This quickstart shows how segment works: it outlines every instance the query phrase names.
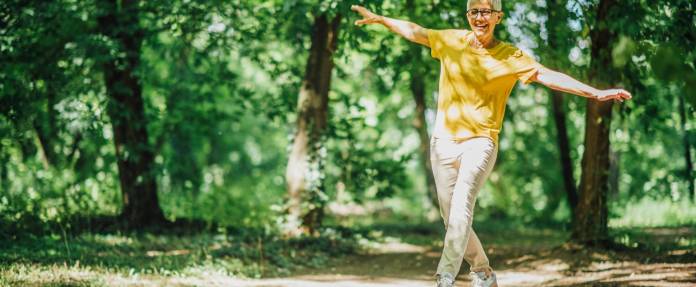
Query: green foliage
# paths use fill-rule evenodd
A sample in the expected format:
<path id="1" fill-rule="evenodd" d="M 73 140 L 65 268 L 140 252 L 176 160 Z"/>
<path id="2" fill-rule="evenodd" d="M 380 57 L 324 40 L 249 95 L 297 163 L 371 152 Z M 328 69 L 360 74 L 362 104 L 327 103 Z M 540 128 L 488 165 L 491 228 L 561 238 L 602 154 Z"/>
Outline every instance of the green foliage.
<path id="1" fill-rule="evenodd" d="M 695 211 L 689 201 L 683 200 L 676 201 L 669 199 L 655 199 L 648 197 L 638 200 L 615 204 L 612 209 L 618 215 L 614 219 L 610 221 L 610 227 L 626 229 L 640 227 L 667 227 L 692 226 L 696 224 L 696 218 L 694 215 Z"/>
<path id="2" fill-rule="evenodd" d="M 338 189 L 351 191 L 355 200 L 360 202 L 366 199 L 383 199 L 394 195 L 399 191 L 409 186 L 409 180 L 406 176 L 404 165 L 409 159 L 406 155 L 398 157 L 392 153 L 398 142 L 382 137 L 389 134 L 390 130 L 385 130 L 374 121 L 384 121 L 383 116 L 375 114 L 380 112 L 367 109 L 375 103 L 364 98 L 360 101 L 344 97 L 341 102 L 334 103 L 334 115 L 341 115 L 335 117 L 332 122 L 332 130 L 330 136 L 333 140 L 329 143 L 329 149 L 332 165 L 332 178 L 328 181 L 329 186 L 334 186 Z"/>
<path id="3" fill-rule="evenodd" d="M 126 28 L 143 33 L 136 76 L 143 87 L 145 121 L 150 137 L 149 145 L 156 157 L 152 172 L 157 178 L 160 202 L 168 219 L 197 219 L 213 224 L 273 229 L 285 192 L 284 173 L 300 87 L 306 65 L 312 23 L 317 15 L 341 16 L 341 27 L 330 96 L 329 131 L 324 141 L 326 149 L 325 182 L 321 194 L 326 202 L 382 203 L 393 210 L 392 217 L 423 221 L 429 209 L 423 188 L 425 179 L 418 162 L 418 136 L 411 123 L 416 111 L 408 84 L 414 78 L 423 80 L 429 121 L 435 112 L 438 63 L 429 57 L 427 49 L 398 38 L 381 27 L 356 28 L 350 6 L 357 3 L 394 18 L 406 18 L 429 28 L 467 28 L 462 1 L 412 1 L 142 1 L 138 23 Z M 62 0 L 43 2 L 7 1 L 0 3 L 0 204 L 0 221 L 7 230 L 43 231 L 70 228 L 74 218 L 118 215 L 122 205 L 112 123 L 109 115 L 102 63 L 127 59 L 118 43 L 97 28 L 103 2 Z M 650 2 L 630 1 L 613 10 L 612 28 L 618 40 L 611 52 L 619 84 L 632 91 L 636 100 L 619 106 L 611 141 L 618 169 L 618 191 L 610 197 L 615 206 L 612 217 L 622 222 L 634 210 L 619 208 L 632 202 L 659 202 L 664 199 L 686 200 L 689 178 L 685 170 L 684 141 L 694 147 L 695 66 L 693 0 Z M 545 220 L 566 222 L 569 218 L 564 196 L 554 129 L 545 89 L 534 85 L 513 91 L 503 129 L 498 164 L 480 199 L 480 216 L 517 218 L 525 222 Z M 561 23 L 547 23 L 549 4 L 536 1 L 505 1 L 506 17 L 497 36 L 524 47 L 544 64 L 582 78 L 589 66 L 588 30 L 594 24 L 593 2 L 555 2 Z M 566 101 L 572 159 L 579 173 L 585 101 L 574 97 Z M 659 212 L 660 224 L 687 223 L 683 218 Z M 679 116 L 679 97 L 687 100 L 685 118 Z M 556 49 L 548 49 L 550 32 L 557 35 Z"/>
<path id="4" fill-rule="evenodd" d="M 129 278 L 144 276 L 194 277 L 206 274 L 246 278 L 283 275 L 302 268 L 321 267 L 329 258 L 353 253 L 360 248 L 360 242 L 375 240 L 370 235 L 347 230 L 323 229 L 320 237 L 305 237 L 286 240 L 261 230 L 249 229 L 221 229 L 214 233 L 206 232 L 197 234 L 111 233 L 86 234 L 73 237 L 59 236 L 30 237 L 17 241 L 4 241 L 0 246 L 0 284 L 21 285 L 40 280 L 61 280 L 50 275 L 46 278 L 41 274 L 53 272 L 67 272 L 61 269 L 66 267 L 68 272 L 82 272 L 89 276 L 79 276 L 73 280 L 84 280 L 89 282 L 76 282 L 90 286 L 104 283 L 101 279 L 108 275 Z"/>

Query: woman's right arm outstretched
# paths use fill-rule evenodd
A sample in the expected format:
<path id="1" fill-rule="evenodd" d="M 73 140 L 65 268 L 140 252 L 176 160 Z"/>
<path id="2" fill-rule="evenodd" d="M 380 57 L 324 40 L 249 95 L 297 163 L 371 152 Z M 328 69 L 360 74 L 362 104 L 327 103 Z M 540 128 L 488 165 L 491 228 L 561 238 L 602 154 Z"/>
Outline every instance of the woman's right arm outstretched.
<path id="1" fill-rule="evenodd" d="M 351 10 L 355 11 L 361 15 L 363 19 L 355 21 L 355 25 L 377 24 L 382 24 L 393 32 L 403 37 L 412 42 L 420 44 L 429 47 L 429 42 L 426 29 L 414 23 L 402 20 L 394 19 L 375 14 L 363 7 L 358 5 L 352 5 Z"/>

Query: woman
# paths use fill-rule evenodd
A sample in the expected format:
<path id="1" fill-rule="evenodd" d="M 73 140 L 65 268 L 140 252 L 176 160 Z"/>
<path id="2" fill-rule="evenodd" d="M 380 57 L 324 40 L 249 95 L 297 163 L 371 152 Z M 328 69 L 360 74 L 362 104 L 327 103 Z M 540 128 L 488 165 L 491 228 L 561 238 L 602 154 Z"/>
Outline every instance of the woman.
<path id="1" fill-rule="evenodd" d="M 621 89 L 599 90 L 578 81 L 567 75 L 546 68 L 511 44 L 501 42 L 494 37 L 494 30 L 503 18 L 501 0 L 467 0 L 467 17 L 471 30 L 431 30 L 410 22 L 389 18 L 375 14 L 360 6 L 355 5 L 351 8 L 364 18 L 356 21 L 356 25 L 381 24 L 410 41 L 429 47 L 432 56 L 441 62 L 437 113 L 431 143 L 431 158 L 441 212 L 446 229 L 443 251 L 437 269 L 437 286 L 453 286 L 463 259 L 471 265 L 472 286 L 497 286 L 496 277 L 479 240 L 472 228 L 473 214 L 477 194 L 494 165 L 498 147 L 498 134 L 502 126 L 506 101 L 518 79 L 525 83 L 537 82 L 553 89 L 601 101 L 631 99 L 631 93 Z"/>

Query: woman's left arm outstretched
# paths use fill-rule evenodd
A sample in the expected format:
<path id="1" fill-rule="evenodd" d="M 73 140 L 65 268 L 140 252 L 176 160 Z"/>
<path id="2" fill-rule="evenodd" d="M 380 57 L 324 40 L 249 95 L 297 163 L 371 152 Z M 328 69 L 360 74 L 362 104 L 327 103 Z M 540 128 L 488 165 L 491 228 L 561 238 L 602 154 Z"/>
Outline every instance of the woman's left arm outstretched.
<path id="1" fill-rule="evenodd" d="M 531 80 L 544 85 L 552 89 L 585 97 L 595 99 L 600 101 L 615 100 L 621 101 L 631 99 L 632 95 L 628 91 L 621 89 L 612 89 L 600 90 L 579 81 L 563 73 L 543 67 L 537 73 Z"/>

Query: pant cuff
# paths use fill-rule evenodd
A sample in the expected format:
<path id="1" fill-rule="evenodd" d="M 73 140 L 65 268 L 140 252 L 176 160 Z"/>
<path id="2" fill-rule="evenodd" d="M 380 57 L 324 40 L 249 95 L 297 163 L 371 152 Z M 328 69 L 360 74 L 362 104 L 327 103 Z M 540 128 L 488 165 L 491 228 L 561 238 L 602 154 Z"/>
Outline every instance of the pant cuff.
<path id="1" fill-rule="evenodd" d="M 489 274 L 493 272 L 493 269 L 489 266 L 481 266 L 477 267 L 471 267 L 470 270 L 472 272 L 484 272 L 487 274 Z"/>

